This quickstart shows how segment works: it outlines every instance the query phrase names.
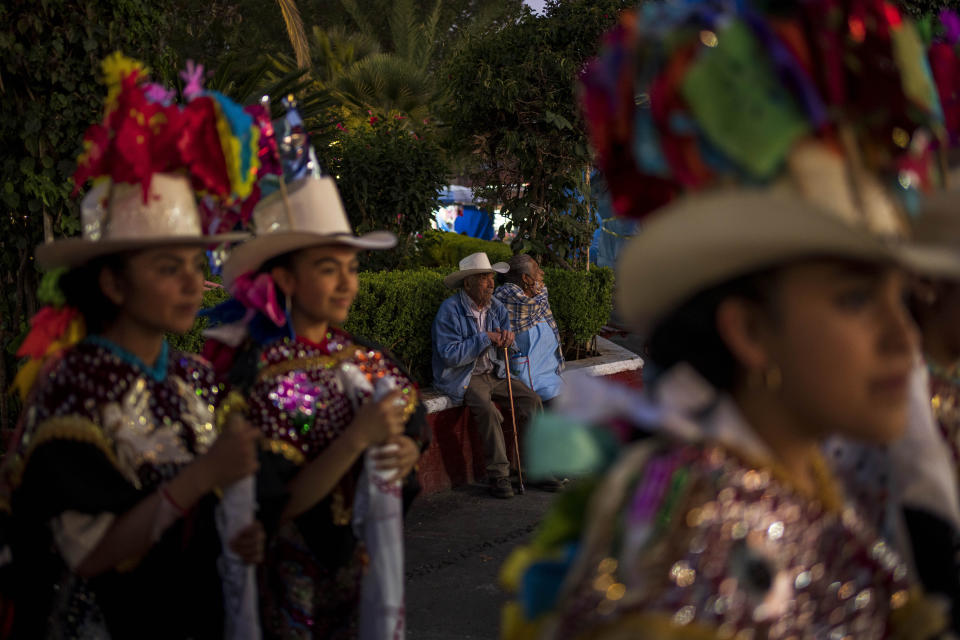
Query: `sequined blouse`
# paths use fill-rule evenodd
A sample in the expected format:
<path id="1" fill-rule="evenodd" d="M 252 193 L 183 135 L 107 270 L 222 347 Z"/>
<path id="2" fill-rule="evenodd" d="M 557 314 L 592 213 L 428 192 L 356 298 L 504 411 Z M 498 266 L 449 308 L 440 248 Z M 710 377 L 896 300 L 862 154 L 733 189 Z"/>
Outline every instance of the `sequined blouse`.
<path id="1" fill-rule="evenodd" d="M 828 491 L 819 499 L 802 496 L 770 469 L 748 463 L 744 458 L 718 444 L 686 444 L 659 440 L 633 445 L 597 492 L 609 492 L 585 537 L 588 542 L 579 572 L 570 588 L 555 638 L 615 637 L 629 629 L 663 632 L 664 637 L 687 637 L 685 633 L 724 638 L 887 638 L 891 613 L 909 602 L 907 570 L 889 546 L 875 535 L 851 507 L 842 507 Z"/>
<path id="2" fill-rule="evenodd" d="M 98 448 L 131 485 L 137 488 L 155 487 L 174 476 L 182 466 L 207 450 L 216 437 L 214 413 L 224 387 L 217 383 L 212 369 L 197 355 L 169 351 L 165 342 L 155 367 L 147 367 L 130 354 L 102 339 L 91 337 L 68 352 L 50 372 L 34 400 L 26 409 L 26 426 L 17 451 L 22 461 L 21 474 L 37 448 L 50 441 L 63 439 L 88 443 Z"/>
<path id="3" fill-rule="evenodd" d="M 14 556 L 21 571 L 25 605 L 18 604 L 18 618 L 32 624 L 44 624 L 40 617 L 49 615 L 52 626 L 76 623 L 79 618 L 103 618 L 112 635 L 125 638 L 156 607 L 175 607 L 182 615 L 164 618 L 155 628 L 166 637 L 214 637 L 222 628 L 221 588 L 215 562 L 221 551 L 212 512 L 217 499 L 211 494 L 168 529 L 144 557 L 131 559 L 118 569 L 84 582 L 72 574 L 54 542 L 56 527 L 63 514 L 116 517 L 128 511 L 210 447 L 216 436 L 215 415 L 224 392 L 207 363 L 197 356 L 169 350 L 165 343 L 155 365 L 150 367 L 111 342 L 92 335 L 65 353 L 42 379 L 24 414 L 24 429 L 6 479 L 13 490 L 11 503 L 14 526 Z M 77 630 L 58 630 L 69 635 Z M 197 597 L 203 590 L 205 603 Z M 68 588 L 73 595 L 64 600 Z"/>
<path id="4" fill-rule="evenodd" d="M 264 433 L 262 444 L 267 450 L 260 472 L 260 493 L 261 515 L 266 510 L 278 515 L 287 496 L 268 491 L 270 486 L 284 487 L 303 465 L 316 457 L 347 429 L 355 416 L 354 399 L 359 403 L 368 398 L 378 379 L 391 375 L 407 398 L 408 416 L 418 407 L 416 387 L 399 365 L 378 349 L 363 345 L 342 330 L 331 330 L 320 344 L 303 339 L 283 339 L 263 347 L 258 356 L 256 376 L 248 395 L 249 417 Z M 366 556 L 351 527 L 352 505 L 360 467 L 358 463 L 341 478 L 330 494 L 291 522 L 266 523 L 268 531 L 273 531 L 267 546 L 260 592 L 261 618 L 265 638 L 356 638 L 359 592 Z M 351 366 L 370 384 L 350 386 L 350 376 L 343 375 Z M 408 432 L 418 437 L 423 416 L 408 421 Z"/>
<path id="5" fill-rule="evenodd" d="M 337 374 L 344 365 L 354 365 L 372 385 L 377 379 L 392 375 L 399 388 L 408 398 L 408 410 L 411 414 L 417 405 L 417 392 L 414 384 L 396 363 L 378 350 L 360 346 L 345 332 L 333 329 L 322 343 L 313 343 L 303 338 L 279 340 L 265 347 L 260 354 L 255 382 L 249 394 L 249 412 L 252 420 L 264 433 L 267 447 L 299 465 L 314 458 L 345 430 L 354 417 L 354 406 L 343 386 L 343 378 Z M 371 395 L 368 389 L 357 389 L 356 395 L 361 401 Z"/>

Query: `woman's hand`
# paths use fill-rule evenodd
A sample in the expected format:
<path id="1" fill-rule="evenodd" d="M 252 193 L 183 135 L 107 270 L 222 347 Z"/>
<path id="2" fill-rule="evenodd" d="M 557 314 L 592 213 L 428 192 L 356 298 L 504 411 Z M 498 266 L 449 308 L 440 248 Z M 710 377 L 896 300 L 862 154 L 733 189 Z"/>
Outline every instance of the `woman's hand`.
<path id="1" fill-rule="evenodd" d="M 264 557 L 265 533 L 262 525 L 259 521 L 255 521 L 242 530 L 230 541 L 229 545 L 231 550 L 238 555 L 245 564 L 258 564 L 262 562 Z"/>
<path id="2" fill-rule="evenodd" d="M 237 412 L 229 416 L 222 432 L 208 451 L 199 461 L 203 466 L 211 487 L 225 487 L 256 472 L 258 468 L 257 453 L 257 442 L 261 433 Z"/>
<path id="3" fill-rule="evenodd" d="M 370 402 L 361 406 L 349 428 L 353 435 L 357 438 L 362 449 L 385 442 L 390 436 L 402 434 L 405 422 L 405 409 L 407 403 L 401 391 L 393 391 L 378 402 Z"/>
<path id="4" fill-rule="evenodd" d="M 374 451 L 373 456 L 378 470 L 398 470 L 397 478 L 405 478 L 415 466 L 420 456 L 419 448 L 413 439 L 403 434 L 391 436 L 384 444 L 388 445 L 397 445 L 385 451 Z"/>

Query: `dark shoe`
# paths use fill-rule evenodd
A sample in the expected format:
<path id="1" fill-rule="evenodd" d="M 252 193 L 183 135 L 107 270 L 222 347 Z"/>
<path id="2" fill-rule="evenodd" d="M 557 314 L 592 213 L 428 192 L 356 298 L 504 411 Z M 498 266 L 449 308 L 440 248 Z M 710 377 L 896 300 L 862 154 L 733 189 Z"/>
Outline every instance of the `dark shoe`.
<path id="1" fill-rule="evenodd" d="M 505 499 L 513 497 L 514 493 L 512 485 L 508 477 L 498 477 L 491 481 L 490 489 L 489 489 L 492 496 Z"/>
<path id="2" fill-rule="evenodd" d="M 543 491 L 550 492 L 559 492 L 567 485 L 567 478 L 557 478 L 554 476 L 550 476 L 550 477 L 540 480 L 533 484 L 533 486 Z"/>

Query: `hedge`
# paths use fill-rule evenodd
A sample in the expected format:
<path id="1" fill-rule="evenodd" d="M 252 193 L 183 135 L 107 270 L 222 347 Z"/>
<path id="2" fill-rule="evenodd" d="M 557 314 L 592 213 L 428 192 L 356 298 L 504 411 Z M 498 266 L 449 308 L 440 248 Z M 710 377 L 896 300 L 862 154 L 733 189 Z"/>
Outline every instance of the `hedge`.
<path id="1" fill-rule="evenodd" d="M 360 277 L 360 288 L 345 327 L 347 331 L 382 344 L 394 353 L 412 372 L 419 381 L 424 384 L 431 380 L 431 323 L 440 305 L 451 292 L 442 282 L 443 276 L 449 270 L 424 268 L 418 270 L 371 272 L 361 272 Z"/>
<path id="2" fill-rule="evenodd" d="M 492 263 L 508 261 L 513 254 L 509 245 L 499 241 L 488 241 L 452 232 L 430 230 L 418 241 L 421 267 L 456 267 L 461 259 L 474 253 L 485 252 Z"/>
<path id="3" fill-rule="evenodd" d="M 171 347 L 181 351 L 199 353 L 202 349 L 204 340 L 201 332 L 207 328 L 207 319 L 202 317 L 195 322 L 191 331 L 183 335 L 168 333 L 167 339 Z M 202 305 L 204 309 L 212 307 L 230 298 L 225 288 L 217 286 L 204 292 Z"/>
<path id="4" fill-rule="evenodd" d="M 550 293 L 550 302 L 552 311 L 565 340 L 569 339 L 578 344 L 585 344 L 593 338 L 608 321 L 612 310 L 612 301 L 614 282 L 614 269 L 604 267 L 592 269 L 588 272 L 551 268 L 545 269 L 545 281 Z"/>
<path id="5" fill-rule="evenodd" d="M 439 306 L 451 293 L 442 282 L 444 276 L 451 272 L 451 268 L 423 268 L 418 270 L 370 272 L 361 272 L 359 291 L 345 326 L 347 331 L 380 343 L 392 351 L 423 385 L 432 382 L 431 363 L 431 326 Z M 613 272 L 610 268 L 597 268 L 587 272 L 547 268 L 545 272 L 545 280 L 550 292 L 551 305 L 565 344 L 588 342 L 608 320 L 612 308 Z M 198 352 L 202 346 L 201 331 L 206 327 L 206 320 L 201 318 L 186 336 L 170 336 L 171 346 L 182 350 Z M 207 292 L 204 297 L 204 307 L 213 306 L 226 298 L 226 292 L 218 287 Z"/>

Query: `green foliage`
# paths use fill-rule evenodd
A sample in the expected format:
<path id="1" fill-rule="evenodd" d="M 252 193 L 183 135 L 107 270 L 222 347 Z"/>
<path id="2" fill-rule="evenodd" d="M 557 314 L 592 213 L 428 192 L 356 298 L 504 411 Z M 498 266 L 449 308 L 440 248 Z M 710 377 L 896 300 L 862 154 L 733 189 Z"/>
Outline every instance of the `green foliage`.
<path id="1" fill-rule="evenodd" d="M 383 113 L 398 112 L 405 113 L 418 122 L 430 118 L 433 114 L 433 107 L 442 97 L 433 75 L 424 68 L 410 61 L 389 53 L 376 53 L 362 59 L 352 65 L 330 83 L 330 87 L 348 113 L 361 115 L 370 109 Z"/>
<path id="2" fill-rule="evenodd" d="M 611 313 L 614 279 L 614 271 L 608 267 L 592 268 L 589 272 L 552 268 L 545 269 L 545 283 L 548 289 L 551 306 L 565 345 L 588 343 L 607 322 Z"/>
<path id="3" fill-rule="evenodd" d="M 390 117 L 370 116 L 369 121 L 341 132 L 334 144 L 317 149 L 323 166 L 336 177 L 342 199 L 354 229 L 360 233 L 382 229 L 394 231 L 399 237 L 399 248 L 390 252 L 377 252 L 369 257 L 368 266 L 391 269 L 401 263 L 413 247 L 413 235 L 428 229 L 433 213 L 437 207 L 439 191 L 446 184 L 443 157 L 440 149 L 431 137 L 425 137 L 409 130 L 403 116 L 397 114 Z"/>
<path id="4" fill-rule="evenodd" d="M 435 118 L 441 107 L 449 98 L 443 78 L 437 72 L 442 57 L 455 48 L 466 34 L 483 32 L 509 21 L 521 13 L 522 0 L 298 0 L 298 4 L 305 23 L 314 24 L 310 44 L 310 76 L 316 85 L 336 97 L 340 106 L 338 119 L 354 126 L 353 119 L 366 119 L 368 110 L 385 113 L 402 112 L 416 122 Z M 293 71 L 297 65 L 289 55 L 272 56 L 284 62 L 286 71 Z M 328 122 L 312 122 L 308 121 L 312 128 L 326 130 Z M 248 62 L 244 68 L 254 68 L 254 64 Z"/>
<path id="5" fill-rule="evenodd" d="M 469 255 L 479 252 L 485 252 L 492 263 L 508 261 L 513 254 L 508 244 L 498 241 L 488 241 L 468 236 L 450 232 L 432 230 L 424 233 L 418 244 L 421 265 L 427 267 L 433 267 L 456 268 L 460 260 Z"/>
<path id="6" fill-rule="evenodd" d="M 415 270 L 361 273 L 359 292 L 345 327 L 350 332 L 378 342 L 391 350 L 423 385 L 432 381 L 431 364 L 432 353 L 431 326 L 440 305 L 451 293 L 441 282 L 450 269 L 424 269 Z M 607 321 L 612 305 L 613 273 L 611 269 L 601 268 L 585 272 L 546 268 L 545 280 L 550 291 L 551 306 L 565 343 L 587 343 Z"/>
<path id="7" fill-rule="evenodd" d="M 239 103 L 244 105 L 256 103 L 263 95 L 270 95 L 272 118 L 281 118 L 285 112 L 280 99 L 289 94 L 296 95 L 299 112 L 306 122 L 323 127 L 329 127 L 331 112 L 335 105 L 335 100 L 328 90 L 309 77 L 307 70 L 298 68 L 293 58 L 282 54 L 266 56 L 255 66 L 243 71 L 236 56 L 223 58 L 219 67 L 210 70 L 211 74 L 205 84 L 206 89 L 219 91 Z M 323 144 L 327 139 L 315 136 L 311 141 L 316 145 Z"/>
<path id="8" fill-rule="evenodd" d="M 0 388 L 7 389 L 17 362 L 8 347 L 24 332 L 29 317 L 37 310 L 38 273 L 33 262 L 33 248 L 47 236 L 76 234 L 79 230 L 78 206 L 71 196 L 71 177 L 86 127 L 100 119 L 105 90 L 97 81 L 100 60 L 117 49 L 139 56 L 152 67 L 166 67 L 171 53 L 159 41 L 168 26 L 168 14 L 154 3 L 141 0 L 9 0 L 0 4 L 0 93 L 4 116 L 0 122 L 0 176 L 0 278 L 5 292 L 0 308 L 0 341 L 4 346 L 5 359 L 0 368 Z M 0 421 L 5 427 L 14 420 L 6 394 L 0 402 Z"/>
<path id="9" fill-rule="evenodd" d="M 960 10 L 960 0 L 901 0 L 899 3 L 906 11 L 915 16 L 923 16 L 937 13 L 942 9 L 951 9 L 955 11 Z"/>
<path id="10" fill-rule="evenodd" d="M 404 22 L 397 19 L 399 13 L 409 23 L 406 15 L 412 15 L 414 23 L 428 26 L 435 20 L 432 42 L 423 44 L 431 46 L 434 60 L 441 59 L 446 52 L 456 47 L 465 35 L 498 28 L 515 20 L 523 11 L 522 0 L 419 0 L 396 2 L 392 0 L 299 0 L 302 14 L 308 22 L 313 15 L 315 21 L 326 26 L 339 26 L 363 33 L 377 40 L 385 52 L 403 52 L 406 40 L 405 29 L 398 32 L 397 26 Z"/>
<path id="11" fill-rule="evenodd" d="M 294 52 L 284 19 L 283 9 L 278 2 L 259 0 L 206 0 L 200 3 L 193 0 L 162 0 L 153 4 L 158 13 L 163 12 L 170 16 L 166 30 L 154 36 L 166 44 L 172 58 L 169 68 L 165 70 L 164 80 L 168 83 L 177 83 L 177 72 L 189 58 L 203 64 L 209 70 L 218 71 L 229 63 L 234 66 L 237 78 L 246 78 L 248 73 L 257 68 L 265 57 L 283 54 L 292 56 Z M 303 14 L 305 24 L 313 24 L 312 20 Z M 304 2 L 296 2 L 302 12 Z"/>
<path id="12" fill-rule="evenodd" d="M 172 333 L 167 335 L 167 339 L 171 347 L 180 351 L 196 353 L 201 353 L 204 341 L 202 333 L 207 327 L 207 318 L 199 318 L 194 324 L 193 328 L 188 333 L 181 335 Z M 203 309 L 211 308 L 230 298 L 227 290 L 221 287 L 214 287 L 204 292 L 202 305 Z"/>
<path id="13" fill-rule="evenodd" d="M 431 380 L 431 328 L 434 317 L 441 303 L 452 292 L 442 284 L 444 271 L 427 269 L 401 271 L 365 272 L 360 273 L 360 288 L 344 329 L 355 334 L 378 342 L 393 352 L 421 383 L 426 384 Z"/>
<path id="14" fill-rule="evenodd" d="M 601 34 L 614 23 L 620 10 L 634 4 L 627 0 L 570 0 L 563 2 L 549 1 L 544 16 L 529 15 L 494 32 L 471 36 L 444 68 L 451 94 L 456 96 L 444 118 L 463 157 L 474 159 L 467 172 L 479 188 L 475 194 L 492 205 L 501 205 L 501 212 L 511 220 L 506 231 L 517 230 L 514 248 L 551 257 L 553 262 L 563 265 L 576 256 L 583 261 L 595 226 L 589 180 L 591 157 L 577 103 L 575 84 L 577 73 L 598 50 Z"/>

